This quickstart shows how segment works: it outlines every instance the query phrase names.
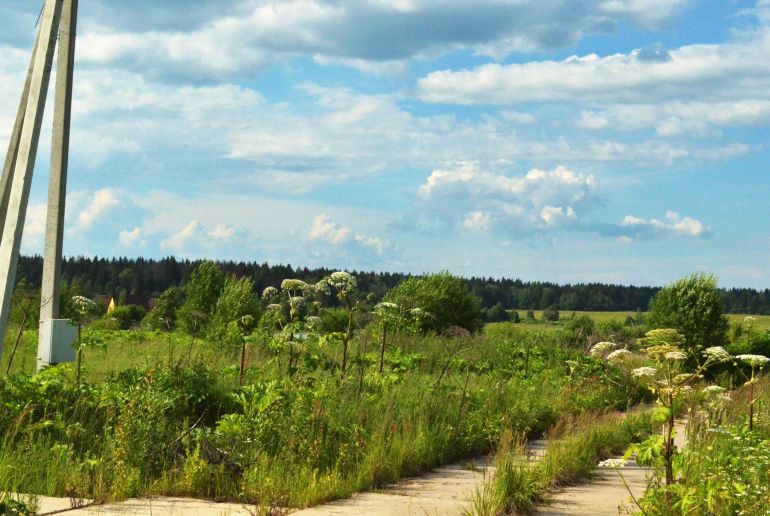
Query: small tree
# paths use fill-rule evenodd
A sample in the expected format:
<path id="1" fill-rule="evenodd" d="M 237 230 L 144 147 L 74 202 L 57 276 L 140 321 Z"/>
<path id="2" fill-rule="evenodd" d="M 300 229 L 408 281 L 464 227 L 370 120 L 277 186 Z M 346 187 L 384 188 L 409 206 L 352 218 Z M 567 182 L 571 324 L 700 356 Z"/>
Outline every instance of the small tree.
<path id="1" fill-rule="evenodd" d="M 215 307 L 224 286 L 224 277 L 218 265 L 213 262 L 208 261 L 200 264 L 196 270 L 192 273 L 188 282 L 183 288 L 186 299 L 176 314 L 181 327 L 191 338 L 188 356 L 188 363 L 191 356 L 195 339 L 203 336 L 208 328 L 208 323 L 214 312 Z"/>
<path id="2" fill-rule="evenodd" d="M 211 335 L 216 338 L 223 338 L 227 331 L 227 326 L 234 321 L 241 321 L 245 316 L 249 316 L 254 321 L 259 319 L 261 310 L 259 299 L 254 292 L 254 281 L 249 277 L 238 278 L 231 276 L 225 279 L 221 295 L 217 299 L 210 329 Z"/>
<path id="3" fill-rule="evenodd" d="M 177 312 L 181 305 L 182 293 L 178 287 L 170 287 L 161 294 L 153 307 L 147 314 L 144 320 L 144 324 L 153 329 L 167 331 L 171 331 L 175 328 L 177 319 Z"/>
<path id="4" fill-rule="evenodd" d="M 707 347 L 723 345 L 726 341 L 728 322 L 723 313 L 722 297 L 717 287 L 717 278 L 713 275 L 698 273 L 683 278 L 667 286 L 657 293 L 651 301 L 647 320 L 651 327 L 676 329 L 684 338 L 682 348 L 690 354 L 691 358 L 696 359 L 699 351 Z"/>
<path id="5" fill-rule="evenodd" d="M 520 323 L 521 320 L 520 315 L 517 310 L 514 310 L 510 312 L 510 321 L 513 323 Z"/>

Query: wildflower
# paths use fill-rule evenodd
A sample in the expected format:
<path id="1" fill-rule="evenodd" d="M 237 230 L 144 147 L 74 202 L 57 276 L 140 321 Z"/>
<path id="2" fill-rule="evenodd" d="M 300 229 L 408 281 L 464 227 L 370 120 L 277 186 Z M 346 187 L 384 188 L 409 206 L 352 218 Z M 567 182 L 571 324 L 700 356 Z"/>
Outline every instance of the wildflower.
<path id="1" fill-rule="evenodd" d="M 623 459 L 614 458 L 610 458 L 602 461 L 597 466 L 601 468 L 606 468 L 619 469 L 624 467 L 627 465 L 627 461 Z"/>
<path id="2" fill-rule="evenodd" d="M 686 353 L 679 351 L 670 351 L 665 354 L 665 358 L 668 360 L 673 361 L 683 361 L 687 359 L 687 357 Z"/>
<path id="3" fill-rule="evenodd" d="M 273 303 L 274 304 L 270 304 L 266 307 L 268 311 L 281 311 L 282 307 L 282 305 Z"/>
<path id="4" fill-rule="evenodd" d="M 289 302 L 291 307 L 293 308 L 297 308 L 305 305 L 306 303 L 306 298 L 305 298 L 301 296 L 295 296 L 290 298 Z"/>
<path id="5" fill-rule="evenodd" d="M 639 378 L 653 378 L 657 373 L 657 369 L 652 367 L 644 366 L 632 370 L 631 373 L 632 377 Z"/>
<path id="6" fill-rule="evenodd" d="M 315 284 L 315 289 L 316 291 L 323 294 L 330 295 L 331 293 L 329 283 L 324 279 Z"/>
<path id="7" fill-rule="evenodd" d="M 769 361 L 770 363 L 770 358 L 766 357 L 762 355 L 750 354 L 743 354 L 735 357 L 738 359 L 753 367 L 758 367 L 763 368 Z"/>
<path id="8" fill-rule="evenodd" d="M 281 290 L 302 291 L 306 291 L 313 290 L 313 287 L 301 280 L 295 279 L 284 279 L 281 284 Z"/>
<path id="9" fill-rule="evenodd" d="M 427 314 L 424 310 L 418 307 L 410 310 L 410 314 L 414 317 L 416 318 L 420 318 L 426 316 Z"/>
<path id="10" fill-rule="evenodd" d="M 315 327 L 321 324 L 322 321 L 320 317 L 314 316 L 308 316 L 306 320 L 309 326 L 311 327 Z"/>
<path id="11" fill-rule="evenodd" d="M 713 346 L 705 349 L 702 353 L 706 358 L 715 360 L 720 361 L 725 361 L 730 359 L 731 355 L 721 346 Z"/>
<path id="12" fill-rule="evenodd" d="M 72 296 L 72 302 L 78 310 L 90 310 L 96 306 L 95 302 L 83 296 Z"/>
<path id="13" fill-rule="evenodd" d="M 377 304 L 374 308 L 375 311 L 382 312 L 393 310 L 395 310 L 399 307 L 394 303 L 390 302 L 382 302 Z"/>
<path id="14" fill-rule="evenodd" d="M 708 395 L 712 395 L 715 396 L 720 394 L 725 391 L 725 388 L 717 385 L 709 385 L 703 389 L 703 392 Z"/>
<path id="15" fill-rule="evenodd" d="M 278 294 L 278 290 L 275 287 L 269 286 L 263 290 L 262 297 L 264 299 L 270 299 Z"/>
<path id="16" fill-rule="evenodd" d="M 326 280 L 328 284 L 340 291 L 345 292 L 351 292 L 357 288 L 357 279 L 352 275 L 343 271 L 339 271 L 331 274 Z"/>
<path id="17" fill-rule="evenodd" d="M 599 342 L 592 347 L 589 352 L 590 356 L 597 356 L 595 357 L 601 356 L 605 353 L 613 349 L 617 346 L 615 343 L 609 342 Z"/>
<path id="18" fill-rule="evenodd" d="M 607 361 L 622 361 L 630 357 L 633 354 L 629 350 L 625 349 L 619 349 L 614 351 L 607 356 Z"/>
<path id="19" fill-rule="evenodd" d="M 684 374 L 680 374 L 676 375 L 673 379 L 674 384 L 680 384 L 684 383 L 688 381 L 692 378 L 693 375 L 688 373 L 682 373 Z"/>

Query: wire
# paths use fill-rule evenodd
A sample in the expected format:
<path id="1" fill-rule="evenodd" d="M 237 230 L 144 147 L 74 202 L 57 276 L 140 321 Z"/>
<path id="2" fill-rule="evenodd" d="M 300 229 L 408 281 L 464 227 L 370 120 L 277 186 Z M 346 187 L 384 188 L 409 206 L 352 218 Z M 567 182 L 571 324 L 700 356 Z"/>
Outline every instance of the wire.
<path id="1" fill-rule="evenodd" d="M 41 8 L 34 27 L 37 28 L 39 23 L 42 17 L 45 7 L 45 0 Z"/>

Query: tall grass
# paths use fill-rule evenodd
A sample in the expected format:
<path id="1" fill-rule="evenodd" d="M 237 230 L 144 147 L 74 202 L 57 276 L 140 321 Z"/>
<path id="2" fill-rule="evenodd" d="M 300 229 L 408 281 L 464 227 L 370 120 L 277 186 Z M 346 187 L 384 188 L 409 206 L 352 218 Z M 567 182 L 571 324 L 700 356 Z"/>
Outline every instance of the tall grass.
<path id="1" fill-rule="evenodd" d="M 627 445 L 649 434 L 652 430 L 651 416 L 647 411 L 635 410 L 627 414 L 594 412 L 576 416 L 565 416 L 548 431 L 546 452 L 540 460 L 530 457 L 523 435 L 507 431 L 495 458 L 496 475 L 473 498 L 473 512 L 480 515 L 523 514 L 531 512 L 537 504 L 547 501 L 550 494 L 558 488 L 572 484 L 581 479 L 588 478 L 599 461 L 624 451 Z"/>
<path id="2" fill-rule="evenodd" d="M 439 465 L 489 452 L 504 435 L 539 435 L 567 414 L 581 414 L 602 407 L 618 407 L 642 395 L 632 384 L 619 384 L 605 365 L 543 338 L 534 345 L 519 334 L 490 335 L 463 339 L 401 337 L 387 352 L 385 372 L 379 374 L 379 354 L 364 333 L 351 344 L 348 373 L 343 376 L 337 367 L 342 349 L 306 342 L 294 370 L 287 371 L 285 354 L 259 344 L 251 347 L 245 385 L 239 386 L 239 355 L 215 343 L 199 343 L 189 352 L 189 340 L 177 335 L 113 331 L 102 336 L 107 343 L 107 351 L 87 351 L 83 383 L 75 384 L 70 366 L 56 367 L 37 377 L 15 374 L 0 380 L 0 490 L 111 501 L 146 494 L 183 495 L 272 506 L 304 507 L 389 483 Z M 580 364 L 572 373 L 564 364 L 567 359 Z"/>

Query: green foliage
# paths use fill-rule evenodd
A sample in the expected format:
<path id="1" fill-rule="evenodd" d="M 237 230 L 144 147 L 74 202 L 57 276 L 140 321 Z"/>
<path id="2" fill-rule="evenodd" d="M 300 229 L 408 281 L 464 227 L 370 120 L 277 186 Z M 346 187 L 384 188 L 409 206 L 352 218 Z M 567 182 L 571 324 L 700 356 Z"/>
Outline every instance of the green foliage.
<path id="1" fill-rule="evenodd" d="M 488 309 L 483 309 L 482 312 L 487 323 L 488 322 L 501 322 L 510 320 L 510 318 L 504 307 L 501 303 L 497 303 L 497 304 Z"/>
<path id="2" fill-rule="evenodd" d="M 144 320 L 144 324 L 149 328 L 164 331 L 171 331 L 176 327 L 177 317 L 177 312 L 182 304 L 182 291 L 177 287 L 170 287 L 160 295 L 155 304 L 147 314 Z"/>
<path id="3" fill-rule="evenodd" d="M 560 315 L 555 305 L 552 305 L 543 311 L 542 316 L 545 321 L 551 322 L 555 322 L 559 320 Z"/>
<path id="4" fill-rule="evenodd" d="M 216 305 L 224 286 L 224 276 L 218 265 L 213 262 L 202 262 L 191 275 L 189 281 L 184 287 L 185 300 L 177 313 L 177 318 L 182 329 L 187 333 L 196 337 L 203 336 L 208 327 L 209 322 L 215 310 Z"/>
<path id="5" fill-rule="evenodd" d="M 210 330 L 212 335 L 216 338 L 223 338 L 227 332 L 228 325 L 234 322 L 239 322 L 245 315 L 257 320 L 261 317 L 261 309 L 260 302 L 254 291 L 254 284 L 252 279 L 248 277 L 237 278 L 232 276 L 225 278 L 222 292 L 216 302 Z"/>
<path id="6" fill-rule="evenodd" d="M 453 326 L 461 327 L 471 332 L 476 332 L 482 329 L 483 325 L 479 299 L 469 292 L 464 282 L 459 278 L 451 276 L 448 271 L 424 276 L 408 278 L 388 293 L 385 299 L 407 309 L 420 308 L 429 314 L 420 325 L 423 332 L 434 331 L 439 333 Z"/>
<path id="7" fill-rule="evenodd" d="M 513 323 L 519 323 L 521 320 L 519 312 L 513 309 L 510 313 L 510 321 Z"/>
<path id="8" fill-rule="evenodd" d="M 717 278 L 713 275 L 698 273 L 683 278 L 663 288 L 651 301 L 647 319 L 650 326 L 660 328 L 672 328 L 677 330 L 684 336 L 685 342 L 683 347 L 692 353 L 707 347 L 725 344 L 728 322 L 723 313 L 722 297 L 717 287 Z"/>
<path id="9" fill-rule="evenodd" d="M 136 305 L 124 305 L 122 306 L 117 306 L 109 313 L 104 317 L 117 321 L 118 329 L 128 329 L 139 323 L 145 317 L 146 313 L 145 309 L 143 307 Z"/>

